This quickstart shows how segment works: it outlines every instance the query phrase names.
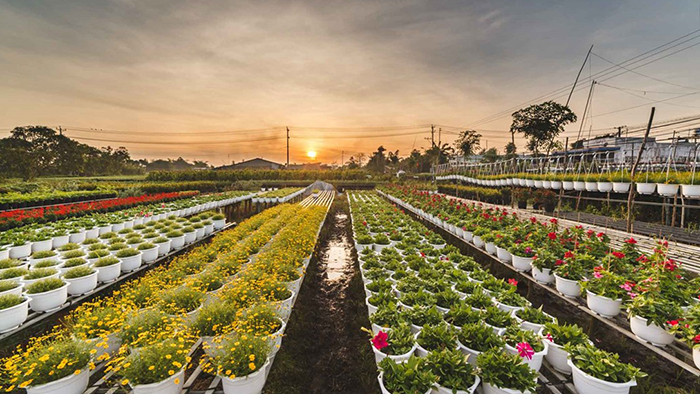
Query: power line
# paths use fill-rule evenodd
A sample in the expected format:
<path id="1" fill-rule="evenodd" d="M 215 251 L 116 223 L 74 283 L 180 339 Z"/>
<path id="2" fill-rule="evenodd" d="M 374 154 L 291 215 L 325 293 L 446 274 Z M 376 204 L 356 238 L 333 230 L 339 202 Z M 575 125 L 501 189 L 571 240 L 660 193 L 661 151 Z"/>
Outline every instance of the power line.
<path id="1" fill-rule="evenodd" d="M 699 88 L 691 87 L 670 82 L 654 77 L 647 75 L 621 65 L 617 64 L 612 61 L 607 59 L 602 56 L 595 53 L 591 53 L 595 56 L 615 66 L 626 70 L 633 73 L 652 80 L 674 86 L 692 90 L 700 90 Z M 695 44 L 694 46 L 699 44 Z M 659 60 L 664 58 L 660 58 Z"/>

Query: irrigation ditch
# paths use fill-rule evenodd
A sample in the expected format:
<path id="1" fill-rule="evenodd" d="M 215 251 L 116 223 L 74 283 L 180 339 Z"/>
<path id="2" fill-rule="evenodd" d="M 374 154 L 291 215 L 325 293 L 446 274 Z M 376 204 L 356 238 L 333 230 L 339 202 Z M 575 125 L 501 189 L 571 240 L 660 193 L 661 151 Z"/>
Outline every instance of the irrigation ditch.
<path id="1" fill-rule="evenodd" d="M 376 377 L 376 367 L 368 336 L 360 327 L 369 327 L 368 315 L 364 300 L 364 292 L 356 252 L 353 248 L 351 222 L 346 198 L 336 198 L 330 209 L 326 222 L 320 233 L 319 246 L 313 257 L 285 333 L 283 344 L 269 375 L 263 394 L 380 394 Z"/>

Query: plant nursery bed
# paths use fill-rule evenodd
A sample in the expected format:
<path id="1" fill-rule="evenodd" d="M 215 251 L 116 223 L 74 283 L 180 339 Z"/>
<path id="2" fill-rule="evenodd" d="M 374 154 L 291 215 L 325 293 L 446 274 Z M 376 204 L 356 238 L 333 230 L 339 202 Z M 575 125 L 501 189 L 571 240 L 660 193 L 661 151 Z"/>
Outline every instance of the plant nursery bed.
<path id="1" fill-rule="evenodd" d="M 518 291 L 536 306 L 543 305 L 546 312 L 563 322 L 574 323 L 585 328 L 597 347 L 620 354 L 621 358 L 634 364 L 650 375 L 644 384 L 642 391 L 653 393 L 663 389 L 700 392 L 700 371 L 694 366 L 688 346 L 678 340 L 664 348 L 657 347 L 638 338 L 631 332 L 629 322 L 622 315 L 612 319 L 604 318 L 590 310 L 581 298 L 574 299 L 562 296 L 553 286 L 548 286 L 538 283 L 531 274 L 517 271 L 513 265 L 504 262 L 455 234 L 427 220 L 411 211 L 403 201 L 389 200 L 405 210 L 405 212 L 445 238 L 448 243 L 458 247 L 464 254 L 472 256 L 475 260 L 499 278 L 509 279 L 516 278 Z M 557 382 L 561 374 L 552 373 L 548 376 L 558 390 L 569 390 L 568 386 Z"/>

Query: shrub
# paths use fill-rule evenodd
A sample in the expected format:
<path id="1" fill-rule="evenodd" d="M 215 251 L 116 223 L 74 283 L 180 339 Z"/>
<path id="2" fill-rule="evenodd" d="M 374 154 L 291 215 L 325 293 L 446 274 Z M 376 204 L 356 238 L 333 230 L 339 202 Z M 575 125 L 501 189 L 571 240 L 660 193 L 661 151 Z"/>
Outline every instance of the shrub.
<path id="1" fill-rule="evenodd" d="M 58 273 L 59 272 L 55 269 L 51 268 L 37 268 L 39 269 L 34 269 L 29 271 L 24 277 L 25 280 L 34 280 L 38 279 L 45 278 Z"/>
<path id="2" fill-rule="evenodd" d="M 111 266 L 120 262 L 116 257 L 112 256 L 106 256 L 108 257 L 103 257 L 98 259 L 94 264 L 94 267 L 104 267 Z"/>
<path id="3" fill-rule="evenodd" d="M 13 268 L 9 268 L 2 272 L 0 272 L 0 280 L 12 279 L 19 278 L 29 273 L 29 270 L 25 268 L 19 267 L 15 267 Z"/>
<path id="4" fill-rule="evenodd" d="M 270 351 L 268 343 L 264 338 L 244 334 L 240 334 L 225 339 L 221 344 L 217 344 L 214 348 L 212 357 L 201 364 L 202 370 L 208 373 L 231 378 L 247 376 L 259 370 L 265 365 Z"/>
<path id="5" fill-rule="evenodd" d="M 483 352 L 493 348 L 502 348 L 505 344 L 504 339 L 494 332 L 492 328 L 482 323 L 471 324 L 463 325 L 461 330 L 458 333 L 459 342 L 463 345 L 473 350 Z"/>
<path id="6" fill-rule="evenodd" d="M 20 286 L 19 282 L 12 280 L 3 280 L 1 281 L 0 282 L 0 292 L 3 292 L 11 290 L 16 288 Z"/>
<path id="7" fill-rule="evenodd" d="M 455 349 L 457 346 L 457 337 L 454 329 L 448 324 L 443 322 L 437 325 L 425 325 L 417 338 L 417 341 L 420 346 L 426 350 L 433 351 L 447 349 Z"/>
<path id="8" fill-rule="evenodd" d="M 45 260 L 35 264 L 32 269 L 49 268 L 50 268 L 58 265 L 59 263 L 57 261 L 53 260 Z"/>
<path id="9" fill-rule="evenodd" d="M 442 350 L 429 353 L 425 359 L 427 369 L 431 371 L 438 379 L 439 385 L 445 388 L 450 389 L 454 392 L 458 390 L 467 391 L 475 382 L 476 373 L 472 365 L 468 362 L 467 357 L 458 350 Z"/>
<path id="10" fill-rule="evenodd" d="M 76 267 L 69 270 L 63 275 L 64 279 L 72 279 L 84 277 L 88 276 L 92 274 L 96 271 L 89 267 L 85 266 L 79 266 L 81 267 Z"/>
<path id="11" fill-rule="evenodd" d="M 124 249 L 118 251 L 116 255 L 117 258 L 126 258 L 135 256 L 140 254 L 141 252 L 135 249 L 131 248 L 128 248 Z"/>
<path id="12" fill-rule="evenodd" d="M 31 258 L 34 259 L 41 259 L 53 257 L 57 255 L 58 254 L 54 251 L 50 250 L 45 250 L 47 251 L 39 251 L 32 253 Z"/>
<path id="13" fill-rule="evenodd" d="M 623 383 L 647 376 L 641 370 L 629 364 L 620 362 L 618 354 L 608 352 L 596 348 L 589 344 L 584 344 L 575 346 L 565 346 L 565 350 L 569 352 L 572 363 L 578 368 L 587 374 L 599 379 L 609 382 L 618 383 Z"/>
<path id="14" fill-rule="evenodd" d="M 517 355 L 509 354 L 500 349 L 492 349 L 479 355 L 477 359 L 477 365 L 480 369 L 483 382 L 499 388 L 506 388 L 518 391 L 528 391 L 535 392 L 537 385 L 537 373 L 526 364 L 522 362 L 522 359 Z"/>
<path id="15" fill-rule="evenodd" d="M 81 258 L 73 258 L 64 262 L 63 268 L 70 268 L 75 267 L 86 264 L 87 262 L 85 259 Z"/>
<path id="16" fill-rule="evenodd" d="M 19 295 L 13 294 L 7 294 L 5 295 L 0 295 L 0 310 L 3 310 L 19 305 L 25 301 L 25 298 Z"/>
<path id="17" fill-rule="evenodd" d="M 20 260 L 14 259 L 4 259 L 0 260 L 0 269 L 7 269 L 17 267 L 23 264 Z"/>
<path id="18" fill-rule="evenodd" d="M 137 250 L 141 251 L 156 248 L 156 245 L 153 244 L 149 242 L 145 242 L 147 243 L 143 243 L 138 246 Z"/>
<path id="19" fill-rule="evenodd" d="M 204 295 L 203 293 L 195 289 L 188 287 L 179 287 L 163 294 L 160 300 L 160 309 L 170 315 L 173 315 L 181 313 L 187 313 L 193 311 L 201 306 Z"/>
<path id="20" fill-rule="evenodd" d="M 143 347 L 138 353 L 132 353 L 121 362 L 114 367 L 114 371 L 122 378 L 121 384 L 139 385 L 156 383 L 164 380 L 177 373 L 180 369 L 185 368 L 188 362 L 188 358 L 187 354 L 191 344 L 189 340 L 183 340 L 181 337 L 168 339 L 163 342 Z M 182 382 L 176 381 L 176 385 Z"/>
<path id="21" fill-rule="evenodd" d="M 395 394 L 405 394 L 426 393 L 437 382 L 437 378 L 425 364 L 425 360 L 412 355 L 406 362 L 398 363 L 387 357 L 379 365 L 384 374 L 383 377 L 383 383 L 388 392 Z"/>
<path id="22" fill-rule="evenodd" d="M 50 291 L 55 290 L 64 286 L 65 282 L 58 278 L 48 278 L 46 279 L 42 279 L 30 284 L 25 287 L 26 294 L 37 294 L 44 293 Z"/>

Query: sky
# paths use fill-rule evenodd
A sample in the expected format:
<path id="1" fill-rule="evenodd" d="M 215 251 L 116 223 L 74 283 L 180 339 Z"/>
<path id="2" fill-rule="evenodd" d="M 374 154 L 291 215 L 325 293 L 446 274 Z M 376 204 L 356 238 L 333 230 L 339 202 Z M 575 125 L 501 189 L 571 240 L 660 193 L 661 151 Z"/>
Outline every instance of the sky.
<path id="1" fill-rule="evenodd" d="M 406 156 L 413 148 L 430 147 L 430 124 L 436 124 L 435 140 L 451 143 L 460 129 L 475 128 L 483 135 L 482 146 L 502 148 L 508 141 L 512 110 L 540 96 L 565 103 L 568 93 L 544 96 L 573 82 L 591 44 L 595 46 L 569 106 L 582 118 L 592 75 L 612 66 L 604 60 L 620 63 L 700 28 L 700 1 L 604 0 L 574 1 L 521 1 L 365 0 L 253 1 L 207 0 L 192 2 L 157 0 L 0 0 L 0 137 L 7 136 L 13 127 L 27 125 L 61 126 L 69 136 L 94 146 L 126 146 L 135 158 L 172 158 L 201 159 L 215 166 L 257 157 L 286 162 L 286 127 L 290 128 L 291 162 L 310 162 L 307 152 L 317 151 L 316 162 L 337 163 L 361 152 L 368 155 L 380 145 Z M 700 44 L 700 31 L 684 43 L 659 55 L 682 51 L 629 72 L 615 67 L 620 75 L 596 85 L 582 135 L 602 133 L 621 125 L 637 126 L 646 123 L 652 105 L 659 121 L 700 114 Z M 568 125 L 565 135 L 575 138 L 582 124 Z"/>

